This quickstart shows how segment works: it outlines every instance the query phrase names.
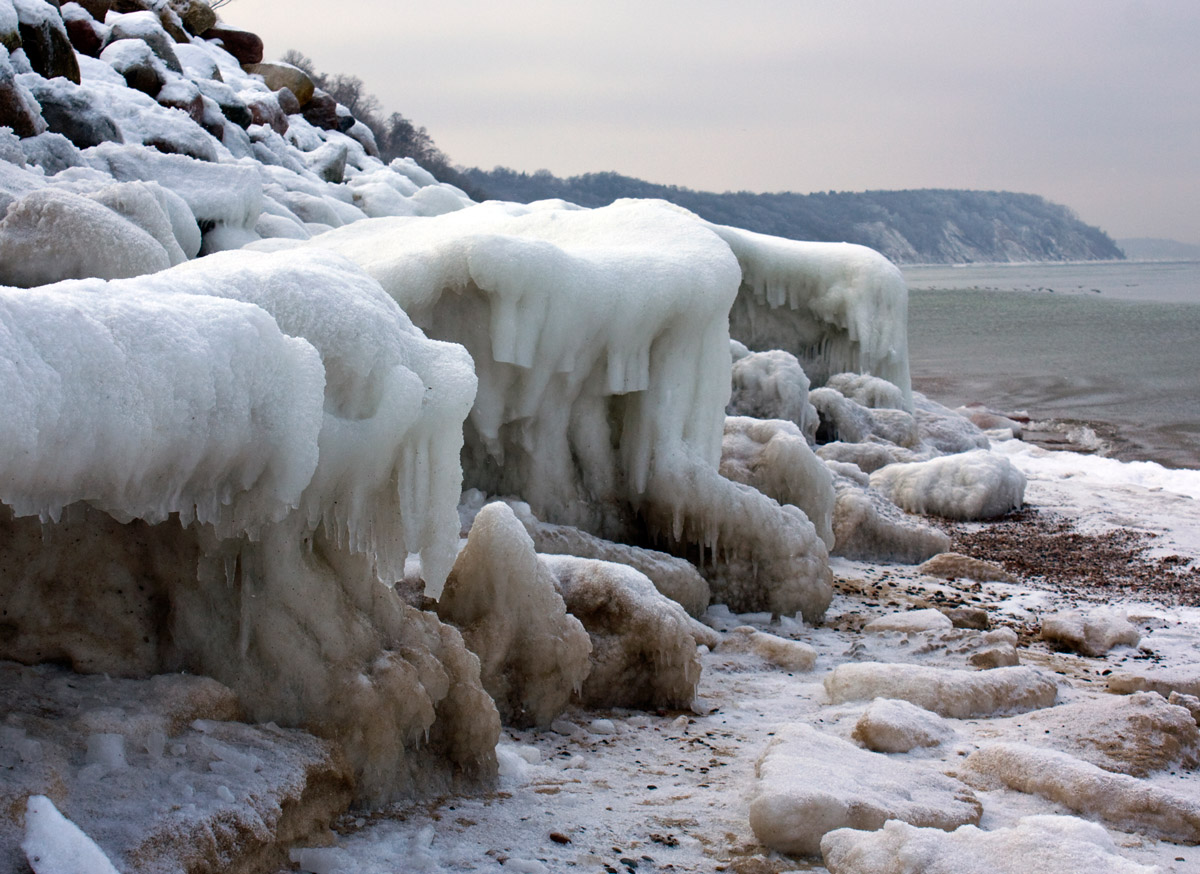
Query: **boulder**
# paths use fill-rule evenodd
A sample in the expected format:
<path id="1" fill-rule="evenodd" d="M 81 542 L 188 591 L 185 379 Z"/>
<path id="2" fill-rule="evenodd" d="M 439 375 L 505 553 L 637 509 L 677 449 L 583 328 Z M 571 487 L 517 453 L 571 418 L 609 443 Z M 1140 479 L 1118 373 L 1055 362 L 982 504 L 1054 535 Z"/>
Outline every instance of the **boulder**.
<path id="1" fill-rule="evenodd" d="M 252 114 L 245 101 L 230 87 L 222 82 L 209 79 L 193 79 L 202 95 L 214 101 L 226 119 L 244 129 L 249 127 L 253 122 Z"/>
<path id="2" fill-rule="evenodd" d="M 63 77 L 77 84 L 81 81 L 79 66 L 66 27 L 56 6 L 40 0 L 16 4 L 21 45 L 33 70 L 46 79 Z"/>
<path id="3" fill-rule="evenodd" d="M 63 135 L 82 150 L 105 142 L 124 142 L 123 137 L 114 119 L 91 101 L 82 89 L 57 87 L 51 82 L 27 77 L 29 87 L 41 108 L 41 113 L 50 131 Z"/>
<path id="4" fill-rule="evenodd" d="M 944 716 L 963 719 L 1013 714 L 1052 706 L 1057 699 L 1058 690 L 1054 675 L 1026 666 L 1000 668 L 984 671 L 971 671 L 911 664 L 863 662 L 840 664 L 823 682 L 832 704 L 881 697 L 902 699 Z"/>
<path id="5" fill-rule="evenodd" d="M 81 14 L 76 17 L 63 17 L 69 39 L 73 47 L 78 53 L 92 57 L 98 57 L 103 44 L 105 33 L 104 27 L 90 17 Z"/>
<path id="6" fill-rule="evenodd" d="M 8 127 L 19 137 L 30 137 L 46 131 L 47 124 L 43 119 L 34 95 L 19 83 L 9 62 L 7 49 L 0 49 L 0 127 Z"/>
<path id="7" fill-rule="evenodd" d="M 996 582 L 1015 583 L 1016 579 L 995 563 L 977 559 L 956 552 L 946 552 L 935 556 L 920 565 L 918 569 L 921 573 L 947 580 L 967 579 L 979 582 Z"/>
<path id="8" fill-rule="evenodd" d="M 155 98 L 166 84 L 167 76 L 165 65 L 145 42 L 139 39 L 127 39 L 109 42 L 101 52 L 100 58 L 111 66 L 124 77 L 128 86 Z"/>
<path id="9" fill-rule="evenodd" d="M 1065 611 L 1042 618 L 1041 638 L 1062 648 L 1077 652 L 1089 657 L 1101 657 L 1117 646 L 1136 647 L 1142 635 L 1128 620 L 1124 612 L 1111 608 L 1097 608 L 1090 611 Z"/>
<path id="10" fill-rule="evenodd" d="M 905 753 L 919 747 L 929 747 L 936 746 L 957 736 L 954 728 L 939 715 L 906 701 L 882 698 L 877 698 L 870 704 L 857 721 L 852 735 L 853 739 L 868 749 L 879 753 Z"/>
<path id="11" fill-rule="evenodd" d="M 111 17 L 109 25 L 110 31 L 105 43 L 105 48 L 114 42 L 125 39 L 135 39 L 143 41 L 170 71 L 182 74 L 183 68 L 174 48 L 175 42 L 163 28 L 157 16 L 151 11 L 141 11 Z"/>
<path id="12" fill-rule="evenodd" d="M 302 112 L 306 120 L 315 126 L 327 130 L 336 130 L 344 132 L 355 123 L 351 116 L 348 120 L 338 112 L 339 105 L 332 95 L 320 89 L 316 89 L 311 99 L 303 108 Z"/>
<path id="13" fill-rule="evenodd" d="M 93 19 L 98 22 L 104 22 L 108 12 L 111 10 L 113 5 L 112 0 L 73 0 L 79 5 L 88 12 Z"/>
<path id="14" fill-rule="evenodd" d="M 220 25 L 211 27 L 200 35 L 205 39 L 211 41 L 219 41 L 224 49 L 238 61 L 242 66 L 257 64 L 263 60 L 263 43 L 261 38 L 256 34 L 243 30 Z"/>
<path id="15" fill-rule="evenodd" d="M 250 113 L 252 124 L 268 126 L 281 135 L 287 132 L 289 124 L 287 116 L 280 107 L 277 99 L 274 94 L 269 93 L 245 91 L 241 94 Z"/>
<path id="16" fill-rule="evenodd" d="M 1020 507 L 1023 501 L 1026 481 L 1024 475 L 1007 459 L 984 450 L 972 451 L 940 457 L 924 462 L 899 463 L 883 467 L 871 474 L 870 484 L 903 509 L 913 513 L 929 514 L 962 521 L 983 520 L 997 517 Z"/>
<path id="17" fill-rule="evenodd" d="M 308 73 L 296 66 L 281 62 L 264 62 L 245 66 L 246 72 L 262 76 L 265 83 L 273 91 L 278 91 L 283 88 L 289 89 L 302 107 L 310 101 L 316 88 Z"/>
<path id="18" fill-rule="evenodd" d="M 202 0 L 168 0 L 168 5 L 179 17 L 184 28 L 190 33 L 197 36 L 202 35 L 217 24 L 217 16 L 210 5 Z"/>

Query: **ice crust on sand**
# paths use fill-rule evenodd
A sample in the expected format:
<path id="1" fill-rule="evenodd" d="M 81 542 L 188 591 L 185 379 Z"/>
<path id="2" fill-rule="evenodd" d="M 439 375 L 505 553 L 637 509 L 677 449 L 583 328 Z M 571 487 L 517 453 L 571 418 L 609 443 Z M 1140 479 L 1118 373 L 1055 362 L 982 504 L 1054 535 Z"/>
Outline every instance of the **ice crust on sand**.
<path id="1" fill-rule="evenodd" d="M 1090 817 L 1094 817 L 1123 830 L 1140 832 L 1164 840 L 1188 843 L 1200 842 L 1200 802 L 1127 775 L 1111 773 L 1066 753 L 1015 743 L 998 743 L 983 747 L 967 757 L 965 765 L 986 781 L 1027 793 L 1039 795 Z"/>
<path id="2" fill-rule="evenodd" d="M 1041 639 L 1088 656 L 1101 657 L 1117 646 L 1136 647 L 1141 638 L 1141 632 L 1129 622 L 1124 612 L 1114 608 L 1096 608 L 1085 611 L 1078 610 L 1066 611 L 1042 617 Z"/>
<path id="3" fill-rule="evenodd" d="M 899 753 L 908 752 L 918 747 L 936 746 L 955 737 L 956 733 L 952 726 L 935 713 L 903 700 L 876 698 L 867 708 L 856 722 L 852 735 L 853 739 L 872 751 L 883 753 Z"/>
<path id="4" fill-rule="evenodd" d="M 824 681 L 825 689 L 833 703 L 886 697 L 905 700 L 945 717 L 972 718 L 1003 715 L 1048 707 L 1054 704 L 1057 697 L 1057 685 L 1052 675 L 1028 666 L 1003 667 L 984 671 L 973 671 L 899 663 L 860 662 L 840 664 Z"/>
<path id="5" fill-rule="evenodd" d="M 828 833 L 821 841 L 822 860 L 832 874 L 1028 874 L 1032 872 L 1054 872 L 1058 874 L 1154 874 L 1159 868 L 1143 866 L 1123 858 L 1108 833 L 1100 826 L 1071 816 L 1033 816 L 1021 818 L 1015 826 L 985 831 L 969 824 L 950 831 L 916 827 L 900 821 L 890 821 L 877 831 L 841 829 Z"/>
<path id="6" fill-rule="evenodd" d="M 978 822 L 983 808 L 966 784 L 920 765 L 890 759 L 884 755 L 865 751 L 848 742 L 804 724 L 784 726 L 775 735 L 756 764 L 756 783 L 751 795 L 749 813 L 755 836 L 770 848 L 786 854 L 814 855 L 820 852 L 822 836 L 838 828 L 879 829 L 889 820 L 902 820 L 914 825 L 948 829 Z"/>
<path id="7" fill-rule="evenodd" d="M 871 487 L 878 489 L 903 509 L 916 513 L 925 513 L 957 520 L 990 519 L 1020 507 L 1024 499 L 1025 477 L 1006 459 L 982 449 L 933 459 L 923 462 L 899 463 L 882 468 L 871 474 Z"/>
<path id="8" fill-rule="evenodd" d="M 573 693 L 579 692 L 588 673 L 591 645 L 587 632 L 577 618 L 567 613 L 562 597 L 556 592 L 554 576 L 539 561 L 532 541 L 507 504 L 496 502 L 486 505 L 475 518 L 466 545 L 458 557 L 437 606 L 438 615 L 461 630 L 466 646 L 480 658 L 481 684 L 496 703 L 502 722 L 520 727 L 549 725 L 566 707 Z"/>

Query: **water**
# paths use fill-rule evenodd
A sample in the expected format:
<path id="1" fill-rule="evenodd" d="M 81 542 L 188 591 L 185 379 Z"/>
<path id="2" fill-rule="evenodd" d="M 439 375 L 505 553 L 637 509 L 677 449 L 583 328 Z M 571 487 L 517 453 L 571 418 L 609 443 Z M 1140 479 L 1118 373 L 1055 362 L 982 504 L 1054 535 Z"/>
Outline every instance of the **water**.
<path id="1" fill-rule="evenodd" d="M 1200 469 L 1200 262 L 1098 262 L 1067 264 L 928 266 L 903 268 L 910 287 L 909 326 L 910 357 L 914 388 L 950 405 L 977 401 L 1002 410 L 1024 410 L 1034 417 L 1094 423 L 1116 458 L 1154 460 L 1169 466 Z"/>

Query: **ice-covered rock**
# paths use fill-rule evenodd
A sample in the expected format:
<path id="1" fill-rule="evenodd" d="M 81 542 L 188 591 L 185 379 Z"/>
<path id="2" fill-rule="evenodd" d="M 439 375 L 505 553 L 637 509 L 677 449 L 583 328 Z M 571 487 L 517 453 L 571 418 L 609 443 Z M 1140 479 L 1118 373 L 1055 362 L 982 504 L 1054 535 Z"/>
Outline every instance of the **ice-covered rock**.
<path id="1" fill-rule="evenodd" d="M 998 785 L 1043 797 L 1090 817 L 1097 818 L 1119 829 L 1144 833 L 1164 840 L 1191 843 L 1200 842 L 1200 801 L 1123 774 L 1111 773 L 1066 753 L 1015 743 L 996 743 L 981 748 L 968 756 L 964 765 L 976 774 L 980 785 Z"/>
<path id="2" fill-rule="evenodd" d="M 28 800 L 25 813 L 26 831 L 22 846 L 30 866 L 36 874 L 117 874 L 117 870 L 105 854 L 87 834 L 60 813 L 51 800 L 43 795 L 31 795 Z"/>
<path id="3" fill-rule="evenodd" d="M 1011 583 L 1016 581 L 1014 577 L 997 564 L 952 552 L 943 552 L 922 563 L 918 568 L 921 573 L 948 580 L 965 579 L 981 582 L 993 581 Z"/>
<path id="4" fill-rule="evenodd" d="M 768 663 L 788 671 L 806 672 L 812 670 L 817 660 L 817 652 L 813 647 L 805 643 L 785 638 L 747 626 L 738 626 L 730 631 L 719 644 L 719 652 L 745 652 L 752 653 Z"/>
<path id="5" fill-rule="evenodd" d="M 967 785 L 932 769 L 863 750 L 846 741 L 803 724 L 785 726 L 777 732 L 756 764 L 756 784 L 751 794 L 749 812 L 751 826 L 760 841 L 778 852 L 812 856 L 819 852 L 824 834 L 839 828 L 879 829 L 889 820 L 899 820 L 920 826 L 948 829 L 978 822 L 983 808 Z"/>
<path id="6" fill-rule="evenodd" d="M 1128 694 L 1141 691 L 1154 691 L 1165 697 L 1169 697 L 1173 693 L 1177 693 L 1200 697 L 1200 662 L 1162 667 L 1131 668 L 1127 666 L 1109 676 L 1107 683 L 1109 691 L 1118 694 Z"/>
<path id="7" fill-rule="evenodd" d="M 871 620 L 862 629 L 867 632 L 892 632 L 911 633 L 934 632 L 949 630 L 954 626 L 951 620 L 934 608 L 926 608 L 882 615 Z"/>
<path id="8" fill-rule="evenodd" d="M 989 446 L 987 436 L 968 419 L 964 418 L 948 408 L 931 400 L 919 392 L 913 392 L 913 412 L 916 420 L 921 441 L 939 452 L 950 453 L 962 453 L 977 449 L 985 449 Z"/>
<path id="9" fill-rule="evenodd" d="M 1141 638 L 1141 632 L 1129 622 L 1125 612 L 1115 608 L 1097 608 L 1086 611 L 1069 610 L 1042 617 L 1041 638 L 1057 646 L 1093 657 L 1101 657 L 1117 646 L 1136 647 Z"/>
<path id="10" fill-rule="evenodd" d="M 882 753 L 904 753 L 919 747 L 933 747 L 956 737 L 955 729 L 937 714 L 904 700 L 878 698 L 873 700 L 856 722 L 852 735 L 853 739 L 868 749 Z"/>
<path id="11" fill-rule="evenodd" d="M 539 556 L 539 560 L 554 576 L 568 611 L 581 621 L 592 642 L 591 668 L 579 696 L 583 704 L 590 707 L 687 708 L 693 701 L 701 671 L 691 620 L 679 605 L 659 593 L 645 576 L 625 565 L 568 556 Z"/>
<path id="12" fill-rule="evenodd" d="M 858 443 L 836 440 L 817 446 L 816 451 L 817 455 L 824 460 L 854 464 L 867 474 L 887 465 L 900 461 L 914 460 L 909 452 L 885 444 L 872 442 Z"/>
<path id="13" fill-rule="evenodd" d="M 465 548 L 460 552 L 437 606 L 438 616 L 459 628 L 468 648 L 479 657 L 481 683 L 495 702 L 504 723 L 521 727 L 546 726 L 565 710 L 573 692 L 579 692 L 589 671 L 590 642 L 588 634 L 575 616 L 568 615 L 552 575 L 538 560 L 532 540 L 506 504 L 495 502 L 484 507 L 475 518 Z"/>
<path id="14" fill-rule="evenodd" d="M 1103 827 L 1071 816 L 1033 816 L 1021 818 L 1015 826 L 986 830 L 968 824 L 949 832 L 932 828 L 919 828 L 900 821 L 890 821 L 877 831 L 841 829 L 828 833 L 821 841 L 822 860 L 832 874 L 1029 874 L 1033 872 L 1053 872 L 1057 874 L 1155 874 L 1159 868 L 1143 866 L 1122 857 L 1108 832 Z"/>
<path id="15" fill-rule="evenodd" d="M 831 375 L 826 381 L 825 385 L 841 393 L 844 397 L 873 410 L 889 409 L 894 410 L 907 410 L 908 402 L 900 388 L 887 380 L 865 373 L 850 372 Z"/>
<path id="16" fill-rule="evenodd" d="M 981 669 L 990 669 L 1020 665 L 1020 658 L 1017 650 L 1018 636 L 1011 628 L 999 628 L 992 630 L 985 630 L 980 639 L 982 646 L 968 655 L 968 665 Z M 980 609 L 977 613 L 983 613 L 982 617 L 976 615 L 971 617 L 972 621 L 964 620 L 956 623 L 956 627 L 967 627 L 987 629 L 988 615 Z M 969 610 L 974 608 L 957 608 L 961 610 Z M 951 615 L 952 620 L 959 617 Z"/>
<path id="17" fill-rule="evenodd" d="M 829 550 L 835 545 L 832 524 L 834 493 L 832 477 L 827 467 L 814 453 L 804 436 L 793 422 L 777 419 L 761 419 L 742 416 L 726 417 L 720 467 L 721 476 L 754 488 L 782 504 L 791 504 L 803 511 Z"/>
<path id="18" fill-rule="evenodd" d="M 843 475 L 834 475 L 835 502 L 833 514 L 834 554 L 853 559 L 915 563 L 950 548 L 950 538 L 944 533 L 901 511 L 897 506 L 868 484 Z"/>
<path id="19" fill-rule="evenodd" d="M 863 662 L 839 664 L 823 682 L 832 703 L 885 697 L 905 700 L 943 716 L 957 718 L 972 718 L 996 716 L 1049 707 L 1056 702 L 1058 691 L 1054 676 L 1034 668 L 1024 666 L 1004 667 L 983 671 L 970 671 L 911 664 Z"/>
<path id="20" fill-rule="evenodd" d="M 905 510 L 959 520 L 989 519 L 1019 508 L 1024 500 L 1025 476 L 1007 459 L 983 450 L 974 451 L 936 458 L 923 462 L 899 463 L 882 468 L 871 474 L 871 486 L 879 490 Z"/>
<path id="21" fill-rule="evenodd" d="M 817 411 L 809 401 L 810 383 L 799 362 L 791 353 L 779 350 L 752 353 L 747 350 L 746 354 L 734 360 L 732 371 L 732 392 L 727 411 L 732 416 L 745 416 L 762 419 L 781 419 L 794 422 L 810 444 L 814 441 L 818 423 Z"/>

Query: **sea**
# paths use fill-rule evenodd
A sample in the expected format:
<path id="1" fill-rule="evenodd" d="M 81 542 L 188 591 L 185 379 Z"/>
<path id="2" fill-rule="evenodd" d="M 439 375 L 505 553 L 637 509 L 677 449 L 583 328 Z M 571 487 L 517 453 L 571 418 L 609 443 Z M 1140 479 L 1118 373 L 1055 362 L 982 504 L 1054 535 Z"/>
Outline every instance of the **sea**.
<path id="1" fill-rule="evenodd" d="M 1106 262 L 939 265 L 902 266 L 909 289 L 909 353 L 914 388 L 949 406 L 976 402 L 1004 412 L 1022 412 L 1037 420 L 1081 427 L 1095 436 L 1096 453 L 1126 460 L 1151 460 L 1172 468 L 1200 469 L 1200 261 L 1114 261 Z"/>

